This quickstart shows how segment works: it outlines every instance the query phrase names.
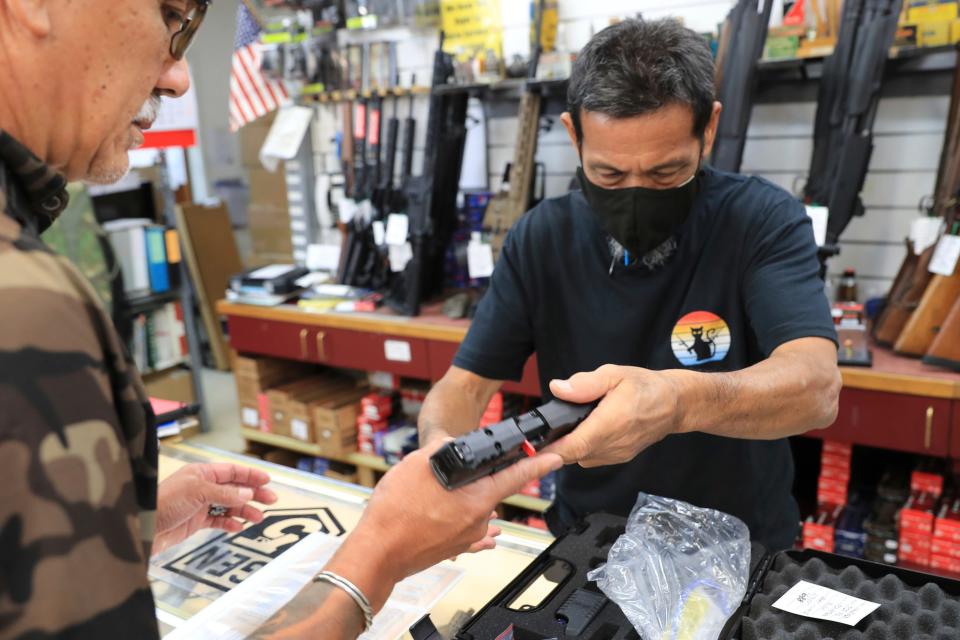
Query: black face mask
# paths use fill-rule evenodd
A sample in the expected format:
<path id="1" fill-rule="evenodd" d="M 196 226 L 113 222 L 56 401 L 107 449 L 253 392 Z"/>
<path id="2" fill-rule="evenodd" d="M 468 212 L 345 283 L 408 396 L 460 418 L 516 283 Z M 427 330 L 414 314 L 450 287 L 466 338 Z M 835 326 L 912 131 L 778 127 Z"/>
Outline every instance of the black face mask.
<path id="1" fill-rule="evenodd" d="M 639 257 L 657 248 L 675 233 L 688 217 L 699 190 L 699 168 L 688 181 L 677 187 L 665 189 L 654 189 L 639 187 L 608 189 L 591 183 L 586 177 L 581 167 L 577 169 L 577 176 L 586 200 L 599 218 L 603 229 L 630 253 Z"/>

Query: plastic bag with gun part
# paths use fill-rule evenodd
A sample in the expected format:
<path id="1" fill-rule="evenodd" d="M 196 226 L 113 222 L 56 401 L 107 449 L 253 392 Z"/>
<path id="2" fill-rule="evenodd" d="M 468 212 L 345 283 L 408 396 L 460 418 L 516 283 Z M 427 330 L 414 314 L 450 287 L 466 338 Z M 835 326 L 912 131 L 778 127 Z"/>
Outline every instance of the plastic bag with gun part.
<path id="1" fill-rule="evenodd" d="M 605 564 L 590 572 L 587 577 L 596 582 L 606 596 L 620 606 L 626 617 L 645 640 L 715 640 L 744 597 L 749 576 L 750 550 L 749 530 L 745 524 L 734 516 L 715 510 L 696 507 L 681 501 L 641 493 L 629 517 L 625 532 L 612 546 Z"/>

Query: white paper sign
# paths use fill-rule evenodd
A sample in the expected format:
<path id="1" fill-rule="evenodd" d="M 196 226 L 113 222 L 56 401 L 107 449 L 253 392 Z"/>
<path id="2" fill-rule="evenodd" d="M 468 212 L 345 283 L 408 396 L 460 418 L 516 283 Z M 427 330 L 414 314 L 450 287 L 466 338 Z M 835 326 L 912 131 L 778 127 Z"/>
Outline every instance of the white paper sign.
<path id="1" fill-rule="evenodd" d="M 935 250 L 928 270 L 932 273 L 945 276 L 952 276 L 956 268 L 960 254 L 960 236 L 948 235 L 944 235 L 940 240 Z"/>
<path id="2" fill-rule="evenodd" d="M 383 221 L 377 220 L 371 223 L 371 225 L 375 243 L 378 247 L 384 245 L 386 236 L 386 230 Z"/>
<path id="3" fill-rule="evenodd" d="M 307 254 L 305 263 L 307 268 L 316 271 L 336 271 L 339 266 L 341 251 L 340 245 L 316 244 L 310 244 L 307 248 Z"/>
<path id="4" fill-rule="evenodd" d="M 942 230 L 942 219 L 937 217 L 924 216 L 924 217 L 915 218 L 911 223 L 909 238 L 912 244 L 914 254 L 919 255 L 928 248 L 935 244 Z"/>
<path id="5" fill-rule="evenodd" d="M 808 206 L 806 206 L 806 214 L 811 218 L 816 244 L 822 247 L 826 242 L 826 235 L 828 219 L 828 211 L 827 207 L 819 206 Z"/>
<path id="6" fill-rule="evenodd" d="M 259 413 L 256 409 L 245 407 L 242 410 L 242 421 L 244 425 L 254 428 L 259 428 Z"/>
<path id="7" fill-rule="evenodd" d="M 397 246 L 389 245 L 388 253 L 391 271 L 396 273 L 404 270 L 413 256 L 412 244 L 408 243 Z"/>
<path id="8" fill-rule="evenodd" d="M 278 112 L 265 141 L 259 152 L 259 159 L 264 168 L 271 172 L 275 171 L 280 160 L 290 160 L 295 157 L 305 136 L 313 116 L 313 111 L 310 107 L 291 106 L 282 109 Z"/>
<path id="9" fill-rule="evenodd" d="M 468 271 L 471 278 L 486 278 L 492 275 L 494 268 L 492 249 L 491 245 L 484 243 L 472 240 L 468 245 L 467 251 Z"/>
<path id="10" fill-rule="evenodd" d="M 877 609 L 880 604 L 847 595 L 837 591 L 801 580 L 772 605 L 775 608 L 791 613 L 807 617 L 836 622 L 852 626 Z"/>
<path id="11" fill-rule="evenodd" d="M 387 244 L 393 246 L 399 246 L 406 243 L 409 229 L 409 220 L 406 214 L 397 214 L 393 213 L 388 215 L 385 236 Z"/>
<path id="12" fill-rule="evenodd" d="M 305 421 L 298 419 L 293 419 L 291 422 L 291 432 L 294 437 L 304 441 L 308 440 L 309 435 L 308 432 L 308 426 Z"/>
<path id="13" fill-rule="evenodd" d="M 386 340 L 384 343 L 384 351 L 385 357 L 388 361 L 401 362 L 412 362 L 412 354 L 410 342 L 400 340 Z"/>
<path id="14" fill-rule="evenodd" d="M 349 224 L 353 220 L 357 213 L 359 207 L 353 199 L 348 198 L 344 198 L 338 201 L 338 210 L 340 221 L 344 224 Z"/>

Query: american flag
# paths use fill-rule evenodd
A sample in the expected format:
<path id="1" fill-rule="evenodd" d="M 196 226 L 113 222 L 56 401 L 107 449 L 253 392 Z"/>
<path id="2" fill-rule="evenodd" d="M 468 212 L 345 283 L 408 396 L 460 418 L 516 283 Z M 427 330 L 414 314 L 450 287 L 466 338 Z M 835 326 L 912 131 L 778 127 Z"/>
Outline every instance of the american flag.
<path id="1" fill-rule="evenodd" d="M 238 8 L 230 84 L 229 122 L 231 131 L 236 131 L 246 124 L 276 109 L 289 97 L 283 82 L 265 77 L 261 70 L 261 61 L 262 57 L 259 39 L 261 28 L 245 4 L 241 3 Z"/>

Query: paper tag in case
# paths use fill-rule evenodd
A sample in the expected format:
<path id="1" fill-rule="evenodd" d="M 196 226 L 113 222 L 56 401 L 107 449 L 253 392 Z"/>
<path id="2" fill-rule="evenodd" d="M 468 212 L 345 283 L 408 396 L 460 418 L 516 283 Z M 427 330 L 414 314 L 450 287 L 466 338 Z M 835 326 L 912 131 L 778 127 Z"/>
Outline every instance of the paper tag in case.
<path id="1" fill-rule="evenodd" d="M 836 622 L 852 626 L 856 625 L 865 617 L 877 609 L 881 605 L 805 581 L 799 581 L 771 606 L 775 608 L 791 613 L 807 617 Z"/>

